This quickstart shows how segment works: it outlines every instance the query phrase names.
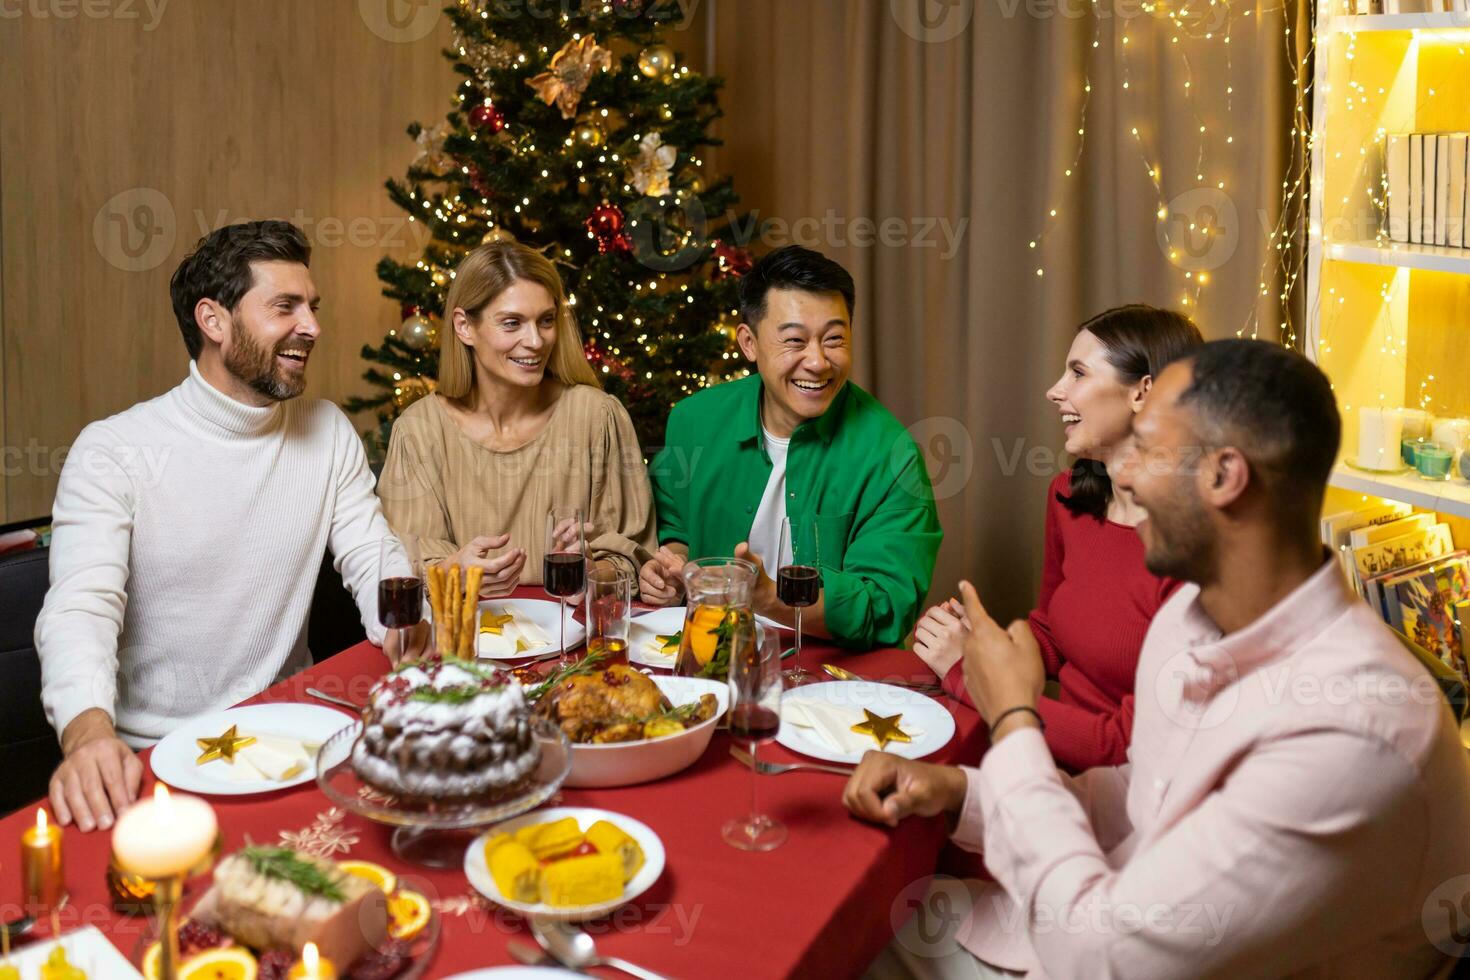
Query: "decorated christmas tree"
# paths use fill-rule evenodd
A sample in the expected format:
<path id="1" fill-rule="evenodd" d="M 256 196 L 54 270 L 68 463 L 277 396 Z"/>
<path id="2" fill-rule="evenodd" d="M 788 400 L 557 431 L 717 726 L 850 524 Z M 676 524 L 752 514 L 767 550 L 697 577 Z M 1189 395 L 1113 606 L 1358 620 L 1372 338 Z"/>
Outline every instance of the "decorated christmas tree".
<path id="1" fill-rule="evenodd" d="M 456 28 L 453 48 L 446 51 L 462 79 L 452 109 L 441 123 L 408 126 L 421 151 L 404 179 L 386 183 L 391 198 L 432 235 L 419 261 L 409 265 L 384 257 L 377 270 L 387 296 L 399 302 L 403 324 L 361 355 L 372 364 L 363 376 L 381 391 L 346 403 L 348 412 L 376 411 L 380 425 L 365 435 L 371 457 L 382 458 L 393 419 L 408 405 L 434 389 L 444 299 L 456 266 L 472 247 L 508 237 L 542 251 L 559 267 L 582 331 L 586 356 L 609 390 L 627 406 L 645 447 L 660 444 L 669 408 L 688 393 L 747 372 L 735 349 L 736 281 L 750 266 L 750 256 L 730 240 L 729 209 L 738 201 L 728 179 L 706 181 L 700 150 L 715 144 L 708 127 L 721 115 L 716 98 L 721 83 L 682 66 L 662 37 L 680 17 L 679 5 L 641 0 L 597 0 L 532 9 L 495 0 L 461 0 L 447 10 Z"/>

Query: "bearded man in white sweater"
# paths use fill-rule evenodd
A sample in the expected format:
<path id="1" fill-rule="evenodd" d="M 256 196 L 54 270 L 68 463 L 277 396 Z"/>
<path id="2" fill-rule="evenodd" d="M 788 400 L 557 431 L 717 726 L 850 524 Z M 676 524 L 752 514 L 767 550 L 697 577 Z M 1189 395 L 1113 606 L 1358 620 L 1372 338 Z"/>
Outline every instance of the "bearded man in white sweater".
<path id="1" fill-rule="evenodd" d="M 133 749 L 158 740 L 191 716 L 225 708 L 310 665 L 306 641 L 308 609 L 324 550 L 330 547 L 336 568 L 356 599 L 369 638 L 384 642 L 375 603 L 380 541 L 392 534 L 380 510 L 361 442 L 345 415 L 328 401 L 301 399 L 307 363 L 320 332 L 316 313 L 320 300 L 309 273 L 310 246 L 298 227 L 268 220 L 225 227 L 204 238 L 171 278 L 172 304 L 191 359 L 188 377 L 171 391 L 83 429 L 66 460 L 54 502 L 49 591 L 35 629 L 47 716 L 59 734 L 64 757 L 49 786 L 56 818 L 84 830 L 106 829 L 140 789 L 142 767 Z"/>

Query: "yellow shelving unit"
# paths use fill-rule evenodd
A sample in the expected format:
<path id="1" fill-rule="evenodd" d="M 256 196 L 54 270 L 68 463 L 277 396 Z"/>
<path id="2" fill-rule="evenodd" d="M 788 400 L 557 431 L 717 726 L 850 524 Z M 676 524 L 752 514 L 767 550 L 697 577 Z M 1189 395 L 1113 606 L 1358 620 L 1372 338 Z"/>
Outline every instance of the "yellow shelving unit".
<path id="1" fill-rule="evenodd" d="M 1350 16 L 1343 0 L 1321 0 L 1318 13 L 1311 166 L 1306 349 L 1332 379 L 1344 418 L 1343 454 L 1349 459 L 1356 453 L 1359 407 L 1424 407 L 1437 416 L 1470 416 L 1470 250 L 1389 242 L 1381 221 L 1386 194 L 1383 179 L 1384 136 L 1394 133 L 1470 131 L 1470 13 Z M 1456 474 L 1447 484 L 1421 481 L 1416 474 L 1382 475 L 1363 472 L 1341 463 L 1333 476 L 1329 511 L 1365 497 L 1403 501 L 1459 519 L 1470 519 L 1470 484 Z M 1470 547 L 1470 524 L 1453 519 L 1458 543 Z"/>

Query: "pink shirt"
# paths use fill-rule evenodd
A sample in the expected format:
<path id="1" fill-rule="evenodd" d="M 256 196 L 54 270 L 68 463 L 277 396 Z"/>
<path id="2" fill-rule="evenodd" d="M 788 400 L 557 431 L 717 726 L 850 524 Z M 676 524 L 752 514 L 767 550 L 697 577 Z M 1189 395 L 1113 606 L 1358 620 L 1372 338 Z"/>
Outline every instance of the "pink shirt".
<path id="1" fill-rule="evenodd" d="M 1426 977 L 1448 971 L 1454 934 L 1470 942 L 1470 769 L 1454 722 L 1434 682 L 1369 609 L 1349 591 L 1335 562 L 1330 562 L 1254 624 L 1225 638 L 1198 603 L 1198 587 L 1185 585 L 1160 609 L 1141 650 L 1129 763 L 1066 777 L 1058 772 L 1040 731 L 1023 729 L 991 747 L 978 770 L 967 770 L 968 793 L 954 837 L 958 844 L 980 851 L 998 884 L 981 885 L 959 935 L 964 946 L 991 965 L 1061 978 L 1225 976 Z"/>

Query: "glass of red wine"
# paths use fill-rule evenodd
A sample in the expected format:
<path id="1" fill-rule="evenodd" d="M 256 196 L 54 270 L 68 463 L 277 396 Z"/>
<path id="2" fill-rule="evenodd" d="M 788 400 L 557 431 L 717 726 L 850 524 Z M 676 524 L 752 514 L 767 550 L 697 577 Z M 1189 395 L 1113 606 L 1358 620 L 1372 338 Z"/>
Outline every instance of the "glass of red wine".
<path id="1" fill-rule="evenodd" d="M 810 519 L 803 520 L 783 517 L 779 547 L 777 581 L 777 593 L 779 601 L 795 610 L 795 654 L 793 668 L 785 673 L 788 686 L 795 686 L 813 681 L 816 677 L 804 668 L 801 657 L 802 638 L 801 609 L 816 604 L 821 594 L 821 581 L 815 520 Z"/>
<path id="2" fill-rule="evenodd" d="M 554 507 L 548 511 L 545 551 L 543 563 L 543 586 L 548 595 L 558 600 L 560 605 L 560 665 L 568 665 L 573 661 L 566 649 L 565 639 L 567 610 L 566 600 L 581 594 L 585 588 L 586 568 L 586 554 L 582 509 Z"/>
<path id="3" fill-rule="evenodd" d="M 406 658 L 410 647 L 410 634 L 423 618 L 424 594 L 424 571 L 416 537 L 405 534 L 400 537 L 392 536 L 382 539 L 380 545 L 380 572 L 378 590 L 378 616 L 381 626 L 397 631 L 398 647 L 393 667 Z"/>
<path id="4" fill-rule="evenodd" d="M 776 630 L 758 626 L 754 634 L 741 631 L 734 635 L 728 680 L 730 700 L 729 719 L 731 737 L 748 744 L 752 761 L 751 806 L 747 817 L 731 819 L 722 827 L 722 836 L 727 843 L 742 850 L 769 851 L 787 840 L 787 828 L 772 817 L 761 814 L 757 801 L 757 787 L 761 776 L 756 772 L 754 763 L 759 745 L 773 740 L 780 729 L 780 705 L 784 685 L 781 670 L 781 644 Z"/>

